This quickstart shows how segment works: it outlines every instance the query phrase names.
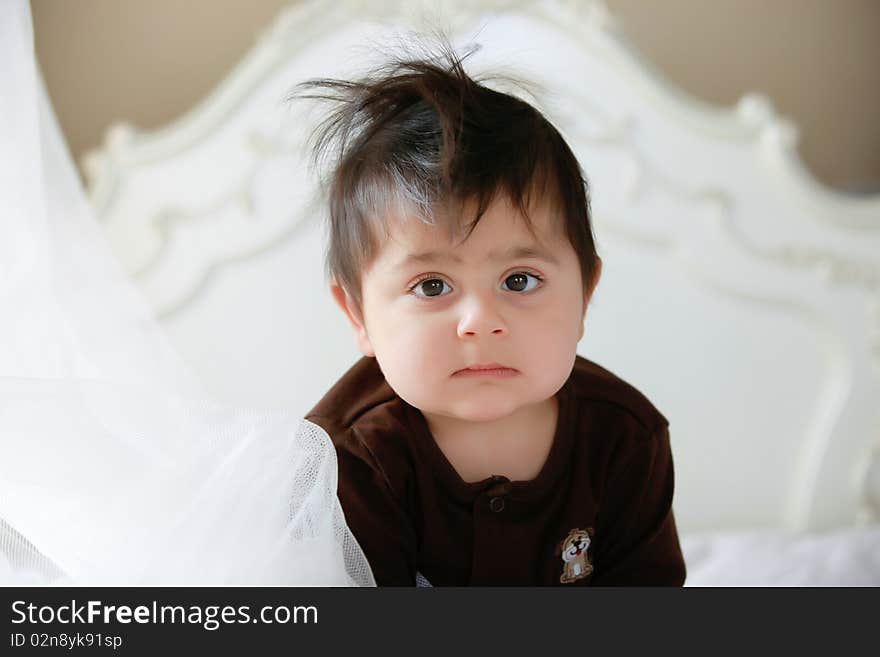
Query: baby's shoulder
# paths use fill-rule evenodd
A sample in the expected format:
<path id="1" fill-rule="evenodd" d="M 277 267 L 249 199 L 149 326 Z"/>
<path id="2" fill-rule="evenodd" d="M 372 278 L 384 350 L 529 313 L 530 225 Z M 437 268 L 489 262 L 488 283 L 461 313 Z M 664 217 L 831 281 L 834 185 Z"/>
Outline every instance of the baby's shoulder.
<path id="1" fill-rule="evenodd" d="M 326 431 L 334 445 L 339 459 L 355 459 L 370 467 L 380 469 L 388 477 L 407 468 L 411 459 L 408 453 L 410 449 L 409 432 L 403 400 L 391 389 L 374 358 L 363 357 L 357 362 L 339 379 L 313 408 L 305 415 L 305 419 L 319 426 Z"/>
<path id="2" fill-rule="evenodd" d="M 578 355 L 569 382 L 574 396 L 579 404 L 591 404 L 605 407 L 607 412 L 604 417 L 613 417 L 639 426 L 650 435 L 662 428 L 668 426 L 668 420 L 641 391 L 609 370 L 590 360 Z"/>

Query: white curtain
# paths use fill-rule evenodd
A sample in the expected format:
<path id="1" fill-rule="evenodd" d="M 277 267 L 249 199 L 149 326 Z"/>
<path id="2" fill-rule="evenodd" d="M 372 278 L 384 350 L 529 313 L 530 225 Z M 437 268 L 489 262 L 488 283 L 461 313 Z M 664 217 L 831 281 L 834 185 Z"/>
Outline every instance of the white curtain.
<path id="1" fill-rule="evenodd" d="M 0 415 L 0 583 L 113 584 L 234 584 L 375 585 L 369 566 L 346 525 L 336 494 L 336 455 L 328 436 L 318 427 L 292 415 L 226 407 L 209 398 L 198 381 L 172 349 L 146 305 L 113 256 L 87 202 L 45 92 L 34 55 L 31 15 L 28 0 L 0 1 Z"/>

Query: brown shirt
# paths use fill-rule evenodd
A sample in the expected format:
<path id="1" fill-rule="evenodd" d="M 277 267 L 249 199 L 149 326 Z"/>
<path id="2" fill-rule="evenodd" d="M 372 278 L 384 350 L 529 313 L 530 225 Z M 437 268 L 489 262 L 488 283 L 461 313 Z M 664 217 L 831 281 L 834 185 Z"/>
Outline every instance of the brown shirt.
<path id="1" fill-rule="evenodd" d="M 682 585 L 686 576 L 672 508 L 674 480 L 667 421 L 639 391 L 597 364 L 578 356 L 570 376 L 557 394 L 559 405 L 557 428 L 547 460 L 534 480 L 514 481 L 496 475 L 477 482 L 464 482 L 434 440 L 422 413 L 393 393 L 374 358 L 361 358 L 305 417 L 327 431 L 336 447 L 339 473 L 338 495 L 349 526 L 368 559 L 378 585 L 415 585 L 417 572 L 433 585 Z"/>

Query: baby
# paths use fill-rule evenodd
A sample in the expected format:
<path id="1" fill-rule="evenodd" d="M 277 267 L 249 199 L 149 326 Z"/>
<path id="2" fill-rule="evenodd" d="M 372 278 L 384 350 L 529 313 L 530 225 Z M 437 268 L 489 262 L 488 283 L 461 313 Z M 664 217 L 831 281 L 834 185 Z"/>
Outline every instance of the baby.
<path id="1" fill-rule="evenodd" d="M 378 585 L 682 585 L 686 574 L 672 509 L 673 471 L 667 421 L 640 392 L 604 368 L 576 354 L 587 308 L 603 268 L 593 240 L 587 185 L 578 161 L 558 131 L 529 103 L 486 86 L 463 71 L 462 60 L 447 44 L 437 56 L 395 61 L 358 81 L 314 80 L 302 84 L 296 96 L 333 101 L 334 109 L 316 133 L 315 160 L 334 157 L 329 179 L 330 229 L 327 263 L 333 297 L 348 318 L 362 356 L 305 417 L 329 433 L 338 456 L 338 494 L 347 523 L 367 557 Z"/>

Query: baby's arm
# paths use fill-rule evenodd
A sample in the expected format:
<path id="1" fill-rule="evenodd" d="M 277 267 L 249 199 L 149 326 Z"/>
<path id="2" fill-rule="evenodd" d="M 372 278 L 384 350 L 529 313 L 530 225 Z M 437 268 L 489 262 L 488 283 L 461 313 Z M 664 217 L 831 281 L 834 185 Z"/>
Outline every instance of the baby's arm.
<path id="1" fill-rule="evenodd" d="M 400 500 L 394 495 L 389 481 L 377 460 L 365 444 L 357 440 L 353 433 L 337 446 L 338 470 L 339 474 L 338 494 L 347 524 L 361 547 L 371 567 L 377 586 L 415 586 L 416 556 L 416 542 L 415 533 Z"/>
<path id="2" fill-rule="evenodd" d="M 672 509 L 674 478 L 668 428 L 664 423 L 649 436 L 634 440 L 608 480 L 603 496 L 601 518 L 596 534 L 595 568 L 592 585 L 668 585 L 679 586 L 684 583 L 686 572 Z"/>

